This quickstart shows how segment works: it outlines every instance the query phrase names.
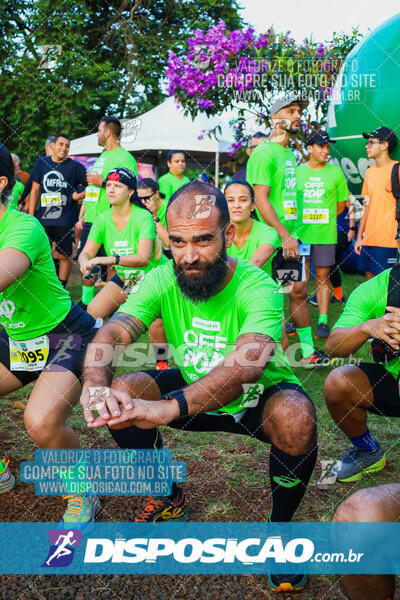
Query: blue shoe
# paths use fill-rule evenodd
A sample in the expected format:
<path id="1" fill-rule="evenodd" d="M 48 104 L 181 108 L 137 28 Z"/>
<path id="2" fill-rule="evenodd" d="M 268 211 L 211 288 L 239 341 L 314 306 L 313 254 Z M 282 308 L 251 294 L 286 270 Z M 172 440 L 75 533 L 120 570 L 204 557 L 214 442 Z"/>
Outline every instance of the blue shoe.
<path id="1" fill-rule="evenodd" d="M 69 496 L 63 496 L 64 499 L 68 499 L 68 505 L 62 519 L 60 529 L 77 529 L 84 532 L 95 520 L 96 513 L 100 508 L 100 502 L 97 496 L 93 495 L 71 495 Z"/>
<path id="2" fill-rule="evenodd" d="M 330 474 L 335 477 L 339 482 L 352 482 L 359 481 L 365 474 L 378 472 L 384 468 L 386 464 L 386 456 L 378 441 L 376 451 L 370 451 L 352 446 L 346 452 L 333 466 Z"/>
<path id="3" fill-rule="evenodd" d="M 289 321 L 286 325 L 285 330 L 287 335 L 290 336 L 295 335 L 297 332 L 296 327 L 292 321 Z"/>
<path id="4" fill-rule="evenodd" d="M 298 591 L 302 590 L 305 586 L 307 582 L 307 576 L 299 574 L 294 575 L 286 574 L 268 574 L 268 584 L 271 589 L 276 592 Z"/>
<path id="5" fill-rule="evenodd" d="M 308 298 L 307 297 L 307 302 L 314 306 L 318 306 L 318 304 L 316 294 L 315 295 Z"/>

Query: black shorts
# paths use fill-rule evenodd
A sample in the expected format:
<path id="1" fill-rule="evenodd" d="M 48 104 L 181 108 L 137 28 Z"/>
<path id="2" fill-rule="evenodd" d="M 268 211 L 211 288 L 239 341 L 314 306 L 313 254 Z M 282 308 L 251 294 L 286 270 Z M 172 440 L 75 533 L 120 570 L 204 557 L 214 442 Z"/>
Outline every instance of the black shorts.
<path id="1" fill-rule="evenodd" d="M 361 363 L 357 366 L 365 373 L 369 380 L 373 391 L 373 405 L 366 410 L 377 415 L 391 417 L 400 417 L 400 398 L 398 385 L 396 380 L 390 372 L 385 368 L 383 364 L 377 363 Z"/>
<path id="2" fill-rule="evenodd" d="M 119 287 L 124 288 L 124 281 L 118 276 L 120 275 L 115 274 L 111 279 L 110 281 L 114 283 L 119 286 Z"/>
<path id="3" fill-rule="evenodd" d="M 247 409 L 243 417 L 237 422 L 233 415 L 225 413 L 216 415 L 212 414 L 202 413 L 181 418 L 168 424 L 168 426 L 178 429 L 190 431 L 207 431 L 214 432 L 219 431 L 251 436 L 256 438 L 261 441 L 270 443 L 270 441 L 265 435 L 262 426 L 262 415 L 265 404 L 272 395 L 281 390 L 296 390 L 308 398 L 312 404 L 311 400 L 304 390 L 300 385 L 288 382 L 281 382 L 281 383 L 273 385 L 264 390 L 256 406 Z M 148 370 L 144 371 L 156 381 L 162 395 L 187 386 L 186 382 L 178 369 L 169 369 L 165 370 Z"/>
<path id="4" fill-rule="evenodd" d="M 56 251 L 65 256 L 72 256 L 73 236 L 73 229 L 70 227 L 49 226 L 45 225 L 44 228 L 47 235 L 51 243 L 55 242 Z"/>
<path id="5" fill-rule="evenodd" d="M 94 336 L 97 330 L 95 327 L 96 321 L 92 316 L 75 304 L 73 302 L 71 309 L 62 322 L 47 334 L 49 338 L 49 356 L 45 368 L 41 371 L 10 371 L 10 360 L 9 339 L 4 328 L 0 333 L 0 363 L 4 365 L 24 386 L 38 378 L 43 371 L 57 371 L 61 372 L 67 370 L 75 374 L 78 379 L 81 378 L 83 362 L 87 346 Z"/>

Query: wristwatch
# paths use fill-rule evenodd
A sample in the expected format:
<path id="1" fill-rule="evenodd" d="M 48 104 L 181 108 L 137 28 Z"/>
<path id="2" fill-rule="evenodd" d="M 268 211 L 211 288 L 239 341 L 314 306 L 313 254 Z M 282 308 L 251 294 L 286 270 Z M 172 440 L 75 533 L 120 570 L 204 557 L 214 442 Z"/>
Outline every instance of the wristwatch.
<path id="1" fill-rule="evenodd" d="M 118 254 L 114 255 L 115 261 L 115 263 L 113 264 L 118 265 L 120 261 L 120 255 L 116 255 Z"/>
<path id="2" fill-rule="evenodd" d="M 182 389 L 180 389 L 173 392 L 168 393 L 162 396 L 162 399 L 165 400 L 175 399 L 178 403 L 180 411 L 180 418 L 188 415 L 189 410 L 188 409 L 188 405 L 184 395 L 184 393 Z"/>
<path id="3" fill-rule="evenodd" d="M 160 222 L 160 218 L 159 217 L 155 217 L 154 220 L 155 224 L 156 223 Z"/>
<path id="4" fill-rule="evenodd" d="M 106 181 L 104 178 L 101 185 L 101 187 L 106 188 Z"/>
<path id="5" fill-rule="evenodd" d="M 356 227 L 354 226 L 350 227 L 349 226 L 349 230 L 356 231 Z"/>

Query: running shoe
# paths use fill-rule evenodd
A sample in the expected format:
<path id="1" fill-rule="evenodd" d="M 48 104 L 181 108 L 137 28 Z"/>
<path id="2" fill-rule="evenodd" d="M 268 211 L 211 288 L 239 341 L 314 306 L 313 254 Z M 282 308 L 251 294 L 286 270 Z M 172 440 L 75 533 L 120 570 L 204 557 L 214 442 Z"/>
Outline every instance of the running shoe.
<path id="1" fill-rule="evenodd" d="M 296 327 L 292 321 L 289 321 L 286 325 L 285 329 L 286 333 L 288 336 L 292 336 L 296 334 L 297 332 Z"/>
<path id="2" fill-rule="evenodd" d="M 100 502 L 97 496 L 93 495 L 71 495 L 69 496 L 63 496 L 64 499 L 68 499 L 68 505 L 61 522 L 61 529 L 65 529 L 69 528 L 78 529 L 82 531 L 88 528 L 89 525 L 94 522 L 96 513 L 100 508 Z"/>
<path id="3" fill-rule="evenodd" d="M 316 337 L 320 339 L 325 339 L 329 337 L 330 331 L 329 326 L 325 323 L 319 323 L 317 327 L 317 330 Z"/>
<path id="4" fill-rule="evenodd" d="M 156 369 L 159 370 L 167 370 L 169 369 L 169 365 L 167 361 L 163 360 L 158 360 L 156 364 Z"/>
<path id="5" fill-rule="evenodd" d="M 172 520 L 177 521 L 184 521 L 188 520 L 188 512 L 185 506 L 185 496 L 181 488 L 178 488 L 179 494 L 172 500 L 168 497 L 161 496 L 155 497 L 150 497 L 148 501 L 142 508 L 140 513 L 135 517 L 134 522 L 164 522 Z"/>
<path id="6" fill-rule="evenodd" d="M 302 590 L 305 586 L 307 582 L 307 576 L 299 574 L 294 575 L 286 574 L 268 574 L 268 584 L 271 589 L 276 592 L 298 591 Z"/>
<path id="7" fill-rule="evenodd" d="M 343 295 L 341 299 L 337 299 L 333 294 L 331 301 L 331 303 L 337 303 L 346 304 L 346 299 Z"/>
<path id="8" fill-rule="evenodd" d="M 315 349 L 313 353 L 309 356 L 301 359 L 301 364 L 303 368 L 307 369 L 311 369 L 317 366 L 322 366 L 326 367 L 330 365 L 332 359 L 326 354 L 322 350 Z"/>
<path id="9" fill-rule="evenodd" d="M 0 494 L 5 493 L 11 490 L 15 485 L 15 479 L 11 472 L 9 468 L 9 458 L 5 457 L 4 459 L 0 460 Z"/>
<path id="10" fill-rule="evenodd" d="M 359 481 L 365 474 L 377 472 L 384 468 L 386 464 L 386 456 L 378 441 L 377 448 L 374 452 L 352 446 L 346 452 L 333 466 L 331 470 L 331 476 L 336 476 L 336 479 L 341 482 L 350 482 Z"/>
<path id="11" fill-rule="evenodd" d="M 317 298 L 316 295 L 310 296 L 312 297 L 307 298 L 307 302 L 314 306 L 318 306 Z"/>

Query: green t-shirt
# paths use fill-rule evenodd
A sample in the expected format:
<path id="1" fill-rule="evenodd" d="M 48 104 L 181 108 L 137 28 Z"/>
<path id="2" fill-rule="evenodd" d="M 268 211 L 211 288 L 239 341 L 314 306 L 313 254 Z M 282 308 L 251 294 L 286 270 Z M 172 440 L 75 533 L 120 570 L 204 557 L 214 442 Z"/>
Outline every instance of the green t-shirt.
<path id="1" fill-rule="evenodd" d="M 353 327 L 366 321 L 384 316 L 386 311 L 389 277 L 391 269 L 387 269 L 382 272 L 371 279 L 364 282 L 357 287 L 350 295 L 347 301 L 343 312 L 336 323 L 333 329 L 343 327 Z M 400 370 L 400 358 L 396 358 L 385 364 L 386 368 L 396 379 Z"/>
<path id="2" fill-rule="evenodd" d="M 267 139 L 259 144 L 250 156 L 246 169 L 246 179 L 252 185 L 262 185 L 270 187 L 269 199 L 279 219 L 294 237 L 298 237 L 298 231 L 301 226 L 300 211 L 297 206 L 296 185 L 296 162 L 294 154 L 290 148 L 284 148 L 279 144 Z M 256 208 L 260 221 L 265 222 Z"/>
<path id="3" fill-rule="evenodd" d="M 316 244 L 335 244 L 337 240 L 337 203 L 347 201 L 349 193 L 345 177 L 341 169 L 331 164 L 327 164 L 324 168 L 316 170 L 305 164 L 301 164 L 296 170 L 298 205 L 302 206 L 302 226 L 300 236 L 303 243 Z"/>
<path id="4" fill-rule="evenodd" d="M 205 375 L 222 361 L 225 355 L 231 353 L 239 335 L 247 333 L 256 333 L 268 335 L 277 342 L 277 348 L 274 356 L 265 369 L 263 375 L 255 384 L 243 385 L 243 394 L 218 411 L 225 413 L 237 413 L 244 409 L 257 404 L 260 395 L 266 388 L 283 381 L 299 384 L 299 381 L 292 372 L 287 358 L 280 345 L 283 315 L 283 294 L 276 293 L 277 284 L 259 268 L 238 259 L 235 271 L 231 279 L 221 292 L 200 303 L 194 303 L 182 295 L 174 274 L 172 261 L 146 274 L 139 289 L 136 294 L 131 294 L 119 310 L 135 317 L 149 327 L 156 318 L 162 318 L 167 339 L 177 364 L 186 382 L 190 384 Z"/>
<path id="5" fill-rule="evenodd" d="M 69 294 L 63 287 L 57 277 L 51 253 L 50 243 L 42 226 L 36 218 L 21 212 L 8 208 L 0 222 L 0 249 L 11 248 L 21 251 L 30 259 L 31 265 L 19 279 L 0 294 L 0 323 L 11 338 L 20 341 L 31 339 L 45 334 L 57 326 L 65 317 L 71 309 L 71 299 Z"/>
<path id="6" fill-rule="evenodd" d="M 112 169 L 119 167 L 124 167 L 129 169 L 138 177 L 136 161 L 132 155 L 121 147 L 116 149 L 102 152 L 89 172 L 98 173 L 104 180 Z M 110 204 L 108 200 L 105 188 L 91 185 L 86 188 L 86 193 L 84 201 L 85 205 L 85 222 L 92 223 L 103 213 L 110 208 Z"/>
<path id="7" fill-rule="evenodd" d="M 17 210 L 18 208 L 18 203 L 19 199 L 23 193 L 25 188 L 24 184 L 20 181 L 16 180 L 15 184 L 11 192 L 11 193 L 8 197 L 8 202 L 7 207 L 10 208 Z"/>
<path id="8" fill-rule="evenodd" d="M 168 202 L 171 196 L 180 188 L 184 185 L 190 182 L 189 178 L 185 176 L 179 178 L 169 172 L 158 179 L 159 189 L 160 193 L 164 194 L 165 198 L 157 213 L 157 215 L 160 219 L 165 228 L 166 226 L 166 210 Z"/>
<path id="9" fill-rule="evenodd" d="M 137 254 L 139 241 L 143 239 L 150 239 L 155 240 L 155 226 L 153 218 L 150 212 L 132 204 L 131 213 L 128 224 L 122 232 L 118 230 L 112 218 L 112 209 L 109 209 L 97 218 L 93 224 L 88 235 L 88 239 L 100 244 L 103 244 L 105 251 L 108 256 L 116 255 L 125 256 Z M 161 258 L 158 262 L 154 260 L 154 243 L 153 248 L 152 257 L 148 265 L 141 267 L 126 267 L 118 265 L 114 266 L 119 277 L 125 278 L 132 275 L 132 271 L 142 271 L 146 272 L 159 265 L 163 262 Z"/>
<path id="10" fill-rule="evenodd" d="M 235 258 L 240 258 L 248 262 L 255 253 L 259 246 L 266 244 L 271 244 L 275 249 L 279 244 L 279 237 L 275 229 L 253 219 L 252 220 L 253 225 L 249 236 L 243 247 L 239 249 L 234 242 L 230 248 L 227 248 L 228 255 Z M 272 270 L 271 257 L 264 265 L 262 268 L 268 275 L 272 276 Z"/>

